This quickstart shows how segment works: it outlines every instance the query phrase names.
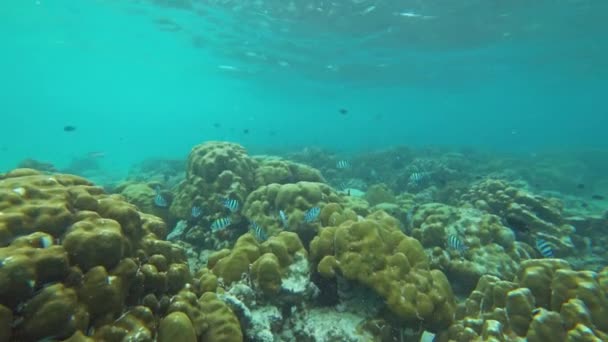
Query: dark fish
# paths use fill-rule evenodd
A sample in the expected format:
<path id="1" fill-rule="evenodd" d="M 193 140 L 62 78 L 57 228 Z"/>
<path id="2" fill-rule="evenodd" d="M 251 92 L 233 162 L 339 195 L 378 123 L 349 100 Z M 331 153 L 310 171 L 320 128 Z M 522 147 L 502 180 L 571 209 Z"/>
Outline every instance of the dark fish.
<path id="1" fill-rule="evenodd" d="M 336 163 L 336 167 L 339 169 L 345 169 L 350 167 L 352 165 L 346 160 L 341 160 Z"/>
<path id="2" fill-rule="evenodd" d="M 243 134 L 249 134 L 250 130 L 248 129 L 243 129 Z"/>
<path id="3" fill-rule="evenodd" d="M 215 122 L 214 124 L 213 122 L 213 127 L 216 128 L 220 128 L 221 126 L 221 124 L 217 122 Z"/>
<path id="4" fill-rule="evenodd" d="M 63 127 L 63 130 L 66 132 L 72 132 L 76 130 L 76 127 L 71 125 L 67 125 Z"/>
<path id="5" fill-rule="evenodd" d="M 263 242 L 265 241 L 269 238 L 268 237 L 267 233 L 264 228 L 263 228 L 253 221 L 251 227 L 254 236 L 259 242 Z"/>
<path id="6" fill-rule="evenodd" d="M 224 229 L 229 226 L 232 222 L 230 217 L 223 217 L 225 218 L 220 218 L 214 221 L 211 225 L 211 230 L 212 232 L 216 232 Z"/>
<path id="7" fill-rule="evenodd" d="M 158 207 L 164 208 L 167 207 L 168 204 L 166 200 L 162 194 L 161 193 L 160 187 L 156 186 L 155 191 L 154 204 Z"/>
<path id="8" fill-rule="evenodd" d="M 236 212 L 238 210 L 239 206 L 239 201 L 234 199 L 225 199 L 223 202 L 223 206 L 227 208 L 232 212 Z"/>
<path id="9" fill-rule="evenodd" d="M 320 213 L 320 208 L 318 207 L 314 207 L 305 212 L 304 219 L 304 220 L 306 223 L 310 223 L 316 220 L 318 217 Z"/>
<path id="10" fill-rule="evenodd" d="M 202 214 L 202 210 L 201 207 L 197 206 L 193 206 L 191 209 L 191 217 L 194 218 L 198 218 Z"/>
<path id="11" fill-rule="evenodd" d="M 519 231 L 522 232 L 526 232 L 526 233 L 530 231 L 530 229 L 527 223 L 521 219 L 518 218 L 514 216 L 507 216 L 505 220 L 508 227 L 509 227 L 513 230 Z"/>
<path id="12" fill-rule="evenodd" d="M 577 183 L 577 188 L 580 189 L 584 189 L 585 187 L 585 185 L 581 183 L 579 183 L 578 185 Z"/>
<path id="13" fill-rule="evenodd" d="M 339 109 L 339 113 L 343 115 L 344 115 L 348 114 L 348 110 L 344 108 L 340 108 L 342 109 Z"/>
<path id="14" fill-rule="evenodd" d="M 603 195 L 595 194 L 591 196 L 592 199 L 597 200 L 603 200 L 606 198 Z"/>
<path id="15" fill-rule="evenodd" d="M 551 246 L 548 242 L 541 238 L 536 238 L 535 244 L 536 248 L 544 258 L 552 258 L 554 254 L 553 255 L 553 250 Z"/>
<path id="16" fill-rule="evenodd" d="M 449 234 L 447 240 L 447 244 L 448 248 L 453 249 L 461 253 L 465 251 L 468 248 L 464 243 L 457 235 L 451 234 Z"/>
<path id="17" fill-rule="evenodd" d="M 581 206 L 585 208 L 589 207 L 587 206 L 589 205 L 585 202 L 581 202 Z"/>

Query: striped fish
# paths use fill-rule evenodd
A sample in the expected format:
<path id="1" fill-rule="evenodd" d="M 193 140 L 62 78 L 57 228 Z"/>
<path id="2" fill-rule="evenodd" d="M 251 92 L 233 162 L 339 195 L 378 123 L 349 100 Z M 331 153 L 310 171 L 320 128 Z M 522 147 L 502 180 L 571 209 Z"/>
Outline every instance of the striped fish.
<path id="1" fill-rule="evenodd" d="M 468 248 L 464 243 L 459 237 L 458 235 L 450 234 L 447 238 L 447 244 L 448 248 L 458 251 L 460 253 L 464 252 Z"/>
<path id="2" fill-rule="evenodd" d="M 223 201 L 223 205 L 224 207 L 229 209 L 233 213 L 237 211 L 239 207 L 239 201 L 234 199 L 226 199 Z"/>
<path id="3" fill-rule="evenodd" d="M 260 226 L 256 223 L 252 221 L 251 227 L 252 233 L 255 238 L 260 242 L 264 242 L 268 239 L 268 235 L 265 229 Z"/>
<path id="4" fill-rule="evenodd" d="M 198 218 L 202 214 L 202 210 L 201 207 L 197 206 L 193 206 L 191 209 L 191 217 L 194 218 Z"/>
<path id="5" fill-rule="evenodd" d="M 346 160 L 341 160 L 336 163 L 336 167 L 339 169 L 345 169 L 350 167 L 352 165 Z"/>
<path id="6" fill-rule="evenodd" d="M 232 222 L 230 217 L 225 217 L 217 219 L 211 224 L 211 230 L 212 232 L 216 232 L 224 229 L 229 226 Z"/>
<path id="7" fill-rule="evenodd" d="M 309 223 L 310 223 L 316 220 L 318 217 L 320 213 L 320 208 L 318 207 L 313 207 L 305 212 L 304 218 L 304 222 Z"/>
<path id="8" fill-rule="evenodd" d="M 161 190 L 159 186 L 158 185 L 155 189 L 155 192 L 154 203 L 157 207 L 161 207 L 162 208 L 167 207 L 168 204 L 166 200 L 162 194 L 161 195 Z"/>
<path id="9" fill-rule="evenodd" d="M 535 244 L 536 248 L 544 258 L 551 258 L 554 256 L 552 247 L 551 246 L 547 241 L 541 238 L 536 238 Z"/>
<path id="10" fill-rule="evenodd" d="M 286 214 L 283 210 L 280 210 L 279 213 L 279 218 L 284 228 L 287 229 L 288 227 L 288 218 Z"/>
<path id="11" fill-rule="evenodd" d="M 428 174 L 423 172 L 414 172 L 410 175 L 409 180 L 409 182 L 412 183 L 419 183 L 423 181 L 427 176 L 428 178 Z"/>

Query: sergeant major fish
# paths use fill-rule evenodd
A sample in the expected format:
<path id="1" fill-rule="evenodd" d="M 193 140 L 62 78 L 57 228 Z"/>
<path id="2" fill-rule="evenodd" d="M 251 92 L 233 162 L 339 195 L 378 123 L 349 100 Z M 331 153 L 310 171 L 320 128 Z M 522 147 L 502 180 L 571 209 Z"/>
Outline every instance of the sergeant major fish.
<path id="1" fill-rule="evenodd" d="M 260 242 L 264 242 L 268 239 L 268 235 L 265 229 L 254 222 L 252 222 L 251 227 L 253 236 Z"/>
<path id="2" fill-rule="evenodd" d="M 216 232 L 224 229 L 229 226 L 232 222 L 230 217 L 225 217 L 217 219 L 211 224 L 211 230 L 212 232 Z"/>
<path id="3" fill-rule="evenodd" d="M 237 211 L 239 207 L 239 201 L 234 199 L 228 199 L 228 198 L 223 201 L 223 205 L 224 207 L 229 209 L 233 213 Z"/>
<path id="4" fill-rule="evenodd" d="M 313 207 L 306 211 L 304 216 L 304 220 L 306 223 L 310 223 L 316 220 L 318 217 L 320 213 L 320 208 L 318 207 Z"/>
<path id="5" fill-rule="evenodd" d="M 468 248 L 464 243 L 459 237 L 459 236 L 453 234 L 449 234 L 447 240 L 447 246 L 451 249 L 458 251 L 460 253 L 462 253 L 468 249 Z"/>
<path id="6" fill-rule="evenodd" d="M 535 244 L 536 248 L 544 258 L 550 258 L 554 257 L 553 250 L 550 243 L 549 243 L 545 240 L 541 238 L 536 238 Z"/>
<path id="7" fill-rule="evenodd" d="M 155 191 L 154 204 L 158 207 L 164 208 L 167 207 L 168 204 L 166 200 L 162 194 L 159 186 L 156 186 Z"/>

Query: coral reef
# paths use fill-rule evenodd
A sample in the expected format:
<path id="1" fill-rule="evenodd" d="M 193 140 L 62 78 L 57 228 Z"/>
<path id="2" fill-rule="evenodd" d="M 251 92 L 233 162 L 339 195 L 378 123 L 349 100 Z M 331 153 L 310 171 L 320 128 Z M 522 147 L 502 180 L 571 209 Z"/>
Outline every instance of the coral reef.
<path id="1" fill-rule="evenodd" d="M 454 285 L 456 292 L 466 294 L 473 289 L 482 275 L 492 275 L 512 279 L 518 272 L 520 262 L 531 257 L 536 254 L 531 247 L 523 243 L 515 241 L 515 236 L 512 230 L 502 225 L 499 217 L 473 208 L 464 208 L 454 207 L 438 203 L 429 203 L 415 207 L 412 213 L 409 233 L 422 244 L 431 261 L 431 267 L 443 270 Z M 450 237 L 455 237 L 463 243 L 464 250 L 459 250 L 450 246 L 448 241 Z"/>
<path id="2" fill-rule="evenodd" d="M 307 165 L 267 156 L 256 156 L 255 160 L 259 163 L 255 171 L 255 188 L 275 183 L 279 184 L 294 183 L 301 181 L 314 182 L 326 182 L 319 171 Z"/>
<path id="3" fill-rule="evenodd" d="M 454 298 L 448 281 L 441 271 L 428 269 L 428 260 L 420 243 L 415 239 L 405 236 L 401 231 L 397 220 L 381 212 L 377 212 L 360 221 L 347 220 L 338 225 L 324 228 L 311 243 L 311 257 L 317 266 L 317 270 L 322 277 L 330 279 L 339 276 L 370 288 L 386 301 L 388 308 L 400 319 L 413 325 L 421 324 L 432 330 L 443 328 L 451 323 L 454 307 Z"/>
<path id="4" fill-rule="evenodd" d="M 452 326 L 438 337 L 438 341 L 478 341 L 483 340 L 514 341 L 524 339 L 528 341 L 603 341 L 608 339 L 608 313 L 607 282 L 608 268 L 598 274 L 590 271 L 573 271 L 567 262 L 557 259 L 536 259 L 523 262 L 518 276 L 514 282 L 501 280 L 494 276 L 486 275 L 481 278 L 476 288 L 465 302 L 457 310 L 456 320 Z"/>
<path id="5" fill-rule="evenodd" d="M 562 213 L 563 208 L 559 201 L 538 196 L 512 186 L 505 181 L 493 179 L 488 179 L 475 184 L 468 193 L 462 195 L 462 201 L 471 205 L 481 210 L 485 210 L 502 218 L 507 226 L 519 233 L 520 240 L 534 246 L 536 237 L 543 239 L 551 244 L 556 255 L 562 257 L 574 254 L 574 245 L 570 236 L 574 231 L 574 227 L 568 223 Z"/>
<path id="6" fill-rule="evenodd" d="M 3 328 L 1 334 L 6 340 L 32 341 L 47 339 L 84 338 L 83 333 L 97 340 L 153 340 L 158 324 L 162 320 L 163 334 L 170 335 L 171 325 L 189 326 L 187 321 L 174 315 L 163 318 L 172 297 L 181 292 L 189 292 L 193 281 L 185 261 L 185 251 L 171 243 L 157 238 L 166 234 L 165 224 L 157 217 L 140 212 L 120 196 L 105 194 L 102 189 L 77 176 L 58 174 L 50 175 L 29 169 L 17 169 L 0 176 L 0 257 L 0 307 Z M 202 328 L 197 333 L 197 339 L 221 330 L 231 311 L 225 308 L 220 318 L 211 311 L 214 305 L 211 299 L 202 304 L 206 311 Z M 240 341 L 235 337 L 215 341 Z"/>
<path id="7" fill-rule="evenodd" d="M 343 199 L 330 187 L 324 183 L 298 182 L 294 184 L 272 184 L 260 187 L 251 193 L 248 197 L 243 209 L 244 215 L 250 220 L 265 228 L 271 235 L 283 229 L 296 232 L 306 245 L 317 232 L 318 222 L 305 222 L 304 217 L 306 211 L 314 207 L 322 208 L 329 203 L 340 203 Z M 282 224 L 279 214 L 280 209 L 287 215 L 287 224 Z"/>

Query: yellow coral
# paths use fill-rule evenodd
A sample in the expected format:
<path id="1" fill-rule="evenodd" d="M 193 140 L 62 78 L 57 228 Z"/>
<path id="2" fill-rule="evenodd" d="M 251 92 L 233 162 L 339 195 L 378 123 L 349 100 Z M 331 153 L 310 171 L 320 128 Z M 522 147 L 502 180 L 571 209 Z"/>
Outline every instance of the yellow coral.
<path id="1" fill-rule="evenodd" d="M 384 214 L 379 213 L 358 222 L 348 221 L 335 228 L 327 228 L 311 242 L 311 257 L 318 262 L 317 269 L 326 277 L 332 276 L 337 271 L 347 279 L 356 281 L 372 289 L 386 300 L 390 310 L 406 321 L 417 321 L 424 320 L 430 328 L 436 329 L 445 326 L 451 322 L 454 308 L 454 299 L 447 279 L 440 271 L 428 269 L 428 261 L 420 243 L 416 240 L 406 236 L 396 227 L 396 223 Z"/>

